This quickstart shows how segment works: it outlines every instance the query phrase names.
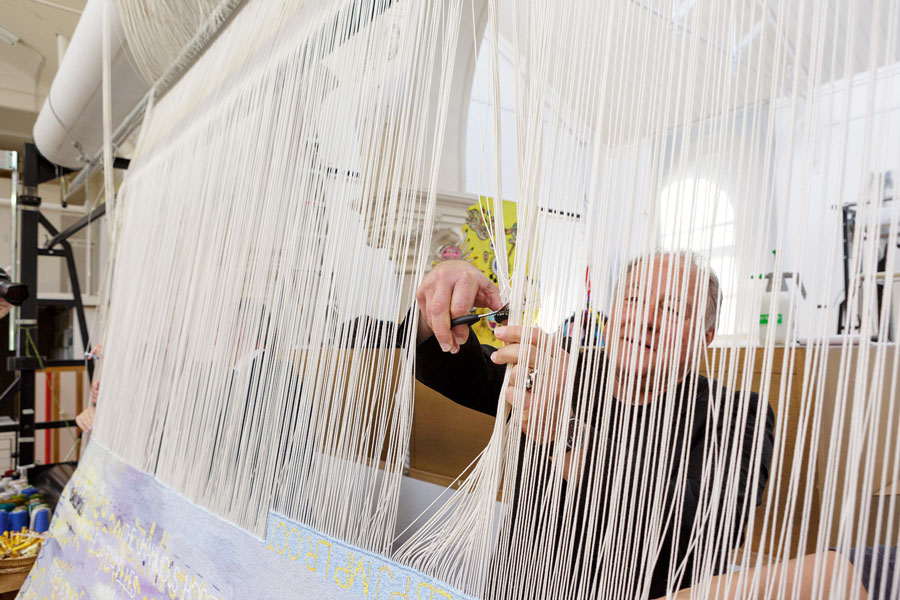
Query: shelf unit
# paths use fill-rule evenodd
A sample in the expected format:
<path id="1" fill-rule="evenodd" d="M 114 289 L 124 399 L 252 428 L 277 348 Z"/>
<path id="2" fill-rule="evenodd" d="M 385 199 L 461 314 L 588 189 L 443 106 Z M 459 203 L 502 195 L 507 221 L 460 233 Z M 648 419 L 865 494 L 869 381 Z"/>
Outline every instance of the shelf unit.
<path id="1" fill-rule="evenodd" d="M 13 212 L 15 273 L 11 274 L 14 279 L 28 286 L 30 295 L 9 317 L 14 320 L 15 354 L 8 359 L 7 370 L 16 372 L 16 379 L 0 395 L 0 402 L 10 402 L 18 395 L 17 420 L 0 424 L 0 433 L 13 432 L 16 437 L 14 456 L 17 468 L 28 469 L 35 465 L 35 431 L 43 429 L 54 430 L 76 426 L 75 421 L 70 419 L 35 422 L 36 373 L 42 369 L 60 369 L 85 367 L 85 360 L 50 360 L 35 355 L 38 323 L 38 307 L 44 305 L 71 307 L 74 311 L 83 346 L 90 340 L 84 309 L 84 305 L 75 262 L 69 238 L 105 214 L 105 205 L 101 205 L 61 232 L 41 212 L 41 199 L 38 195 L 38 185 L 57 178 L 71 171 L 53 164 L 43 157 L 33 144 L 27 143 L 22 162 L 22 194 L 14 184 L 11 196 L 11 207 Z M 63 297 L 50 297 L 40 294 L 38 287 L 38 260 L 40 256 L 58 257 L 65 261 L 72 293 Z M 38 241 L 41 227 L 51 237 L 44 245 Z M 90 379 L 93 375 L 93 364 L 89 361 L 86 367 Z"/>

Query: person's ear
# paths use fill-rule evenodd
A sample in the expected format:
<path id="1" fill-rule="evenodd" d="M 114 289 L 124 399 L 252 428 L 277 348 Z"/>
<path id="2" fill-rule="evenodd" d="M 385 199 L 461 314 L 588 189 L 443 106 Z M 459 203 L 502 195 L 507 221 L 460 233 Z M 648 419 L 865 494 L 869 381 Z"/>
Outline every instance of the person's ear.
<path id="1" fill-rule="evenodd" d="M 715 336 L 715 329 L 713 328 L 709 328 L 711 329 L 706 330 L 705 337 L 706 346 L 708 347 L 711 343 Z"/>

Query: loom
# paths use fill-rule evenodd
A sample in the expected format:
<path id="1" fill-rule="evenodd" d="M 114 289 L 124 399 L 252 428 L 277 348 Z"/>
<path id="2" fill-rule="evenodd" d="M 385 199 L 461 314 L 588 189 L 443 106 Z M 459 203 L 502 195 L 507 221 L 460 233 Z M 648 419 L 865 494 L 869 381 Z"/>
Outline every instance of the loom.
<path id="1" fill-rule="evenodd" d="M 649 598 L 654 569 L 664 569 L 665 595 L 697 598 L 800 597 L 789 561 L 812 556 L 805 583 L 824 596 L 860 598 L 866 592 L 852 569 L 832 568 L 829 557 L 865 547 L 896 547 L 898 540 L 900 313 L 897 307 L 900 143 L 900 4 L 891 0 L 584 1 L 478 0 L 153 1 L 91 0 L 83 20 L 93 42 L 92 88 L 55 120 L 42 112 L 34 137 L 49 158 L 104 171 L 113 254 L 105 284 L 102 383 L 94 438 L 59 503 L 48 542 L 19 597 L 274 598 Z M 724 295 L 713 346 L 691 356 L 685 390 L 707 376 L 722 385 L 700 409 L 674 394 L 672 355 L 634 342 L 628 362 L 656 364 L 646 424 L 660 444 L 648 455 L 628 423 L 610 415 L 613 400 L 636 405 L 644 388 L 606 377 L 601 356 L 621 351 L 615 318 L 570 318 L 568 351 L 582 363 L 542 369 L 544 388 L 576 399 L 576 414 L 615 436 L 575 438 L 575 448 L 608 458 L 610 477 L 590 463 L 577 470 L 579 486 L 565 480 L 565 444 L 539 444 L 521 436 L 523 422 L 533 418 L 551 439 L 565 438 L 564 423 L 497 398 L 498 419 L 480 419 L 416 384 L 416 288 L 454 234 L 472 205 L 470 226 L 492 245 L 491 270 L 514 324 L 556 333 L 571 313 L 610 316 L 624 302 L 646 298 L 656 284 L 646 262 L 630 262 L 660 247 L 703 255 L 697 277 L 717 273 Z M 760 434 L 742 442 L 715 434 L 764 422 L 765 410 L 748 410 L 751 389 L 774 410 L 772 461 L 758 506 L 743 502 L 753 484 L 724 476 L 737 447 L 757 458 L 767 442 Z M 709 410 L 704 475 L 697 490 L 686 485 L 675 409 Z M 705 315 L 711 300 L 671 275 L 664 284 L 698 315 Z M 874 569 L 864 587 L 900 598 L 900 573 Z M 126 178 L 117 190 L 112 179 L 113 145 L 135 144 Z M 656 564 L 668 536 L 690 550 L 690 561 Z M 659 343 L 668 350 L 697 345 L 696 332 L 668 332 Z M 694 523 L 680 524 L 677 510 L 692 494 L 699 507 Z M 426 501 L 412 499 L 424 479 L 441 485 Z M 65 132 L 87 132 L 76 153 Z M 517 379 L 510 393 L 521 401 L 526 391 Z M 514 231 L 515 253 L 500 251 Z M 648 465 L 630 479 L 632 460 Z"/>

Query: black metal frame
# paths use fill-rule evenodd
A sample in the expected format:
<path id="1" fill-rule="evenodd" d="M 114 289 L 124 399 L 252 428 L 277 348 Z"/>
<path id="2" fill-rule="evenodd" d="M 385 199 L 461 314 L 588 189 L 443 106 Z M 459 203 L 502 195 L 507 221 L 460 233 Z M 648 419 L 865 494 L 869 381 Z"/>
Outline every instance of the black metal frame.
<path id="1" fill-rule="evenodd" d="M 44 304 L 70 306 L 75 309 L 84 349 L 88 351 L 89 337 L 78 276 L 71 245 L 67 239 L 106 213 L 104 204 L 62 232 L 58 231 L 40 211 L 41 198 L 36 194 L 39 184 L 56 178 L 71 171 L 55 165 L 42 156 L 34 144 L 26 143 L 23 159 L 23 192 L 18 198 L 19 212 L 19 281 L 27 286 L 31 293 L 19 308 L 16 326 L 15 356 L 9 358 L 7 368 L 19 372 L 16 378 L 0 396 L 0 404 L 18 394 L 18 419 L 12 424 L 0 426 L 0 432 L 16 431 L 17 435 L 17 466 L 29 469 L 35 462 L 35 430 L 71 427 L 76 425 L 74 419 L 35 423 L 35 371 L 42 367 L 83 365 L 83 360 L 39 360 L 29 346 L 37 339 L 38 306 Z M 38 301 L 38 256 L 55 256 L 65 258 L 73 300 Z M 52 238 L 42 248 L 38 241 L 39 227 L 43 227 Z M 93 378 L 93 362 L 88 360 L 87 367 L 89 380 Z"/>
<path id="2" fill-rule="evenodd" d="M 850 296 L 850 265 L 849 267 L 851 245 L 852 241 L 851 238 L 855 230 L 856 208 L 856 203 L 842 205 L 842 235 L 844 298 L 839 306 L 838 315 L 838 334 L 855 329 L 859 330 L 860 324 L 858 323 L 852 328 L 846 323 L 846 317 L 849 313 L 848 301 Z"/>
<path id="3" fill-rule="evenodd" d="M 856 201 L 842 206 L 842 234 L 843 268 L 844 300 L 839 304 L 838 319 L 838 334 L 859 331 L 862 324 L 858 313 L 856 323 L 851 324 L 846 322 L 850 313 L 848 302 L 850 295 L 850 270 L 851 248 L 856 231 L 856 226 L 858 207 Z M 881 312 L 881 292 L 877 292 L 879 316 Z M 893 197 L 884 198 L 884 202 L 896 201 Z M 873 336 L 871 341 L 878 341 L 878 336 Z"/>
<path id="4" fill-rule="evenodd" d="M 93 210 L 87 215 L 63 231 L 55 234 L 45 245 L 43 249 L 46 250 L 52 249 L 55 245 L 65 243 L 67 239 L 99 218 L 104 215 L 106 211 L 106 207 L 104 203 Z"/>

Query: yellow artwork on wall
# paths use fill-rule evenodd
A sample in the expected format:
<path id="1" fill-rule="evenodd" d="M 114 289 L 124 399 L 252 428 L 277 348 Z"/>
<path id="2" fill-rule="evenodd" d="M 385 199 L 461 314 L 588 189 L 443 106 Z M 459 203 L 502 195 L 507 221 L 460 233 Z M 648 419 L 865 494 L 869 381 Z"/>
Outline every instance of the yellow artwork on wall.
<path id="1" fill-rule="evenodd" d="M 477 203 L 468 208 L 466 221 L 462 228 L 463 232 L 463 241 L 460 248 L 449 244 L 439 250 L 440 260 L 462 259 L 467 260 L 473 264 L 496 284 L 498 281 L 496 253 L 491 240 L 493 212 L 493 199 L 482 195 Z M 510 271 L 506 277 L 510 276 L 514 265 L 517 234 L 517 214 L 516 203 L 511 201 L 503 201 L 503 214 L 506 254 Z M 493 334 L 493 329 L 496 325 L 487 319 L 482 319 L 472 327 L 481 343 L 496 346 L 503 345 Z M 478 309 L 478 313 L 487 312 L 487 309 Z"/>

